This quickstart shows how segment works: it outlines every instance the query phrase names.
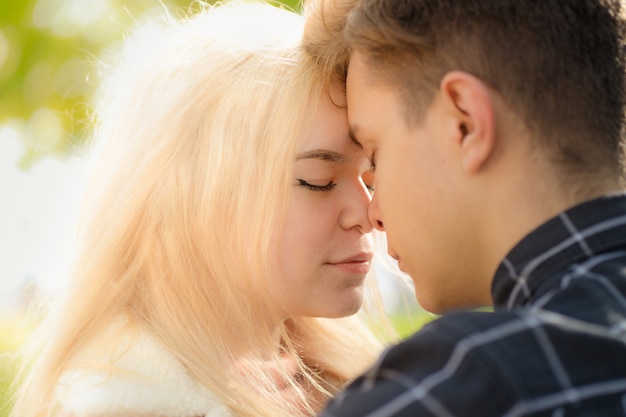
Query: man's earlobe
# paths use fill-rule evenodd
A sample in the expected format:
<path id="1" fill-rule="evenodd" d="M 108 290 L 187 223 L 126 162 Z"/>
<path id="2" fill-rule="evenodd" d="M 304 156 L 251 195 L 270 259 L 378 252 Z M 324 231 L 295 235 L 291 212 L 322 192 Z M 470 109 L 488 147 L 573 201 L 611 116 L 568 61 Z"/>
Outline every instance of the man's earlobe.
<path id="1" fill-rule="evenodd" d="M 440 86 L 443 98 L 447 101 L 452 115 L 456 119 L 457 133 L 457 143 L 460 153 L 462 168 L 467 173 L 477 173 L 482 169 L 493 152 L 495 145 L 494 110 L 490 92 L 482 81 L 476 77 L 468 73 L 460 71 L 454 71 L 444 75 Z"/>

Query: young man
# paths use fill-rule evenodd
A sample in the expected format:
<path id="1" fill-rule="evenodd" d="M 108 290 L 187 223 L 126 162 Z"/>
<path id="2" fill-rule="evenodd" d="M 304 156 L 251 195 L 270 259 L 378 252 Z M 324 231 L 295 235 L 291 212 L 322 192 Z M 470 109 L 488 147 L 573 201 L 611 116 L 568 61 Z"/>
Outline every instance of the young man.
<path id="1" fill-rule="evenodd" d="M 626 415 L 626 198 L 621 189 L 622 162 L 621 136 L 624 114 L 624 26 L 619 0 L 330 0 L 312 5 L 304 45 L 330 77 L 345 77 L 352 136 L 369 154 L 377 177 L 369 217 L 388 237 L 388 251 L 414 280 L 417 299 L 425 309 L 443 315 L 407 340 L 389 350 L 378 363 L 327 406 L 324 417 L 389 416 L 577 416 L 596 417 Z M 469 309 L 492 304 L 494 312 L 476 312 Z"/>

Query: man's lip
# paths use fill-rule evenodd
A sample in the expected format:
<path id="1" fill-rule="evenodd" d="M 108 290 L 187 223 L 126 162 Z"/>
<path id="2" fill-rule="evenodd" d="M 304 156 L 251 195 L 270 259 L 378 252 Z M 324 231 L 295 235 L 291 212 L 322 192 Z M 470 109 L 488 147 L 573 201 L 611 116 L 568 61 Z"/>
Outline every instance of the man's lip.
<path id="1" fill-rule="evenodd" d="M 388 249 L 388 253 L 390 257 L 394 259 L 397 263 L 398 267 L 401 271 L 406 272 L 403 268 L 401 261 L 401 259 L 399 256 L 393 249 L 389 248 Z"/>
<path id="2" fill-rule="evenodd" d="M 397 261 L 399 260 L 399 256 L 392 247 L 388 244 L 387 247 L 387 252 L 390 257 Z"/>
<path id="3" fill-rule="evenodd" d="M 404 268 L 403 263 L 402 265 L 402 261 L 399 257 L 397 260 L 398 269 L 399 269 L 403 272 L 408 273 Z"/>

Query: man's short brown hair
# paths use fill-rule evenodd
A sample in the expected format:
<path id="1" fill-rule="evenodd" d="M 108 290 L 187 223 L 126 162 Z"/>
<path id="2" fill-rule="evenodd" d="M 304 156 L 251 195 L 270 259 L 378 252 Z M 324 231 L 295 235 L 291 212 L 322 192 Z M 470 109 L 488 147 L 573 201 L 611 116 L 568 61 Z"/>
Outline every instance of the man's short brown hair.
<path id="1" fill-rule="evenodd" d="M 335 78 L 344 78 L 350 51 L 357 50 L 367 56 L 373 77 L 396 88 L 403 96 L 409 123 L 416 123 L 428 107 L 444 74 L 454 70 L 465 71 L 479 78 L 517 114 L 552 159 L 570 172 L 621 172 L 621 138 L 624 116 L 624 23 L 620 0 L 326 0 L 316 5 L 317 16 L 310 18 L 304 45 L 324 69 Z M 326 30 L 326 41 L 319 33 Z"/>

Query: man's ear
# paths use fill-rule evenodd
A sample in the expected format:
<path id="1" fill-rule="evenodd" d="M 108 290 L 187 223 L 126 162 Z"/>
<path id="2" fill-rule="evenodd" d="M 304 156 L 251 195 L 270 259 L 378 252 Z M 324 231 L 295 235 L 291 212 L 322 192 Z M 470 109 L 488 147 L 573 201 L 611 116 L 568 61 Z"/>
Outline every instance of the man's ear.
<path id="1" fill-rule="evenodd" d="M 460 152 L 462 167 L 466 173 L 476 173 L 480 171 L 493 152 L 495 145 L 494 112 L 492 98 L 485 84 L 478 78 L 468 73 L 460 71 L 453 71 L 446 74 L 441 81 L 440 90 L 442 97 L 455 120 L 456 126 L 456 137 Z"/>

